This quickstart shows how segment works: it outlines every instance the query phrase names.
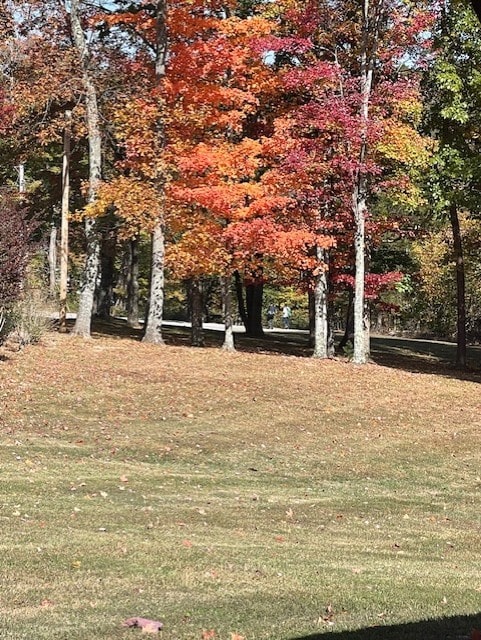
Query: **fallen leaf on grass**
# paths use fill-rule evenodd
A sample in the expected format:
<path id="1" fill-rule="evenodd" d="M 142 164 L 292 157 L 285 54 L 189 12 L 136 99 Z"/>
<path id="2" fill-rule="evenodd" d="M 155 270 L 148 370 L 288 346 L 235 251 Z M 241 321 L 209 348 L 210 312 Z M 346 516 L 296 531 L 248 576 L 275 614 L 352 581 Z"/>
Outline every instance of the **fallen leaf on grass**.
<path id="1" fill-rule="evenodd" d="M 54 602 L 48 599 L 44 599 L 40 604 L 41 607 L 44 608 L 49 608 L 53 606 L 54 606 Z"/>
<path id="2" fill-rule="evenodd" d="M 157 633 L 162 630 L 163 626 L 162 622 L 139 617 L 133 617 L 126 620 L 121 625 L 125 627 L 136 628 L 141 628 L 142 632 L 151 633 Z"/>
<path id="3" fill-rule="evenodd" d="M 215 630 L 211 629 L 213 630 L 203 630 L 202 633 L 202 640 L 212 640 L 216 637 L 216 633 Z"/>
<path id="4" fill-rule="evenodd" d="M 231 633 L 231 640 L 245 640 L 245 637 L 240 635 L 236 633 Z"/>
<path id="5" fill-rule="evenodd" d="M 186 539 L 187 540 L 183 540 L 182 545 L 187 548 L 191 548 L 193 545 L 193 544 L 190 540 Z"/>

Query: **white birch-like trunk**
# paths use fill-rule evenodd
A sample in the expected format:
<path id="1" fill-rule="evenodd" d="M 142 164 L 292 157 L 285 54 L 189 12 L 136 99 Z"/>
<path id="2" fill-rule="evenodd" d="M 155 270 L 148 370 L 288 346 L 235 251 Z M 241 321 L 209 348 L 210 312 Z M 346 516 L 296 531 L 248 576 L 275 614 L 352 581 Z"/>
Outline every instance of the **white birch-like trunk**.
<path id="1" fill-rule="evenodd" d="M 367 345 L 369 345 L 369 328 L 366 324 L 365 319 L 365 221 L 366 207 L 365 198 L 361 194 L 360 189 L 356 189 L 353 198 L 353 203 L 355 222 L 355 237 L 354 241 L 355 255 L 355 276 L 354 299 L 354 348 L 353 361 L 358 364 L 363 364 L 367 362 L 369 355 Z"/>
<path id="2" fill-rule="evenodd" d="M 67 110 L 65 114 L 64 145 L 63 153 L 62 174 L 62 191 L 61 214 L 60 255 L 59 301 L 59 327 L 62 332 L 66 332 L 68 281 L 69 234 L 69 213 L 70 191 L 70 158 L 71 116 L 71 111 Z"/>
<path id="3" fill-rule="evenodd" d="M 369 118 L 369 108 L 373 82 L 373 74 L 379 31 L 379 26 L 384 0 L 363 0 L 363 9 L 361 55 L 361 76 L 360 80 L 361 100 L 360 112 L 361 124 L 361 146 L 358 167 L 352 199 L 355 228 L 354 246 L 355 250 L 354 325 L 354 348 L 353 361 L 358 364 L 365 364 L 369 358 L 370 331 L 369 318 L 366 309 L 365 291 L 366 249 L 365 225 L 366 221 L 368 184 L 365 169 L 365 164 L 367 152 L 367 138 Z M 370 7 L 374 6 L 372 18 L 370 20 Z"/>
<path id="4" fill-rule="evenodd" d="M 220 280 L 223 311 L 223 319 L 225 328 L 224 337 L 222 348 L 227 351 L 235 351 L 234 335 L 233 328 L 232 301 L 230 284 L 232 279 L 228 276 L 221 276 Z"/>
<path id="5" fill-rule="evenodd" d="M 93 202 L 96 197 L 101 177 L 101 137 L 98 108 L 97 93 L 91 74 L 89 63 L 90 57 L 85 34 L 81 25 L 79 10 L 79 0 L 71 0 L 70 18 L 73 41 L 82 65 L 82 74 L 85 93 L 86 118 L 88 131 L 89 149 L 89 185 L 88 202 Z M 77 318 L 72 333 L 86 338 L 90 337 L 91 318 L 93 311 L 95 290 L 99 268 L 100 246 L 94 219 L 85 219 L 86 257 L 84 276 L 80 294 Z"/>
<path id="6" fill-rule="evenodd" d="M 49 268 L 49 298 L 54 299 L 56 295 L 56 276 L 57 254 L 57 228 L 54 226 L 52 226 L 50 231 L 49 240 L 48 262 Z"/>
<path id="7" fill-rule="evenodd" d="M 143 342 L 163 345 L 162 326 L 164 295 L 165 244 L 163 220 L 159 219 L 156 224 L 152 237 L 151 275 L 148 312 L 146 320 Z M 155 73 L 158 84 L 162 82 L 166 74 L 166 64 L 168 48 L 168 39 L 166 19 L 167 9 L 167 0 L 157 0 L 156 5 L 157 26 L 156 33 L 156 56 Z M 159 119 L 158 126 L 158 146 L 161 153 L 165 143 L 164 124 Z M 164 187 L 165 181 L 164 177 L 159 175 L 156 179 L 156 186 L 160 200 L 164 202 Z"/>
<path id="8" fill-rule="evenodd" d="M 162 326 L 164 295 L 164 266 L 165 258 L 164 231 L 162 223 L 158 222 L 152 234 L 152 260 L 149 304 L 143 341 L 144 342 L 163 345 Z"/>
<path id="9" fill-rule="evenodd" d="M 325 359 L 329 357 L 328 348 L 328 305 L 327 301 L 328 291 L 327 264 L 326 251 L 317 246 L 317 256 L 319 264 L 319 272 L 316 277 L 314 293 L 314 346 L 313 357 Z"/>

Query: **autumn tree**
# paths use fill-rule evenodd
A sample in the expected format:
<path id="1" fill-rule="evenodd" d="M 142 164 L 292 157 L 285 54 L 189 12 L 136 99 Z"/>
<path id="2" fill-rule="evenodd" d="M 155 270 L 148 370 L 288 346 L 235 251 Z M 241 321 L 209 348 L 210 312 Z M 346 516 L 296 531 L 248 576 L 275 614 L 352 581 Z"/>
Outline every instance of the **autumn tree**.
<path id="1" fill-rule="evenodd" d="M 113 161 L 114 169 L 100 187 L 97 200 L 86 208 L 87 216 L 100 217 L 112 206 L 120 221 L 120 235 L 127 242 L 136 245 L 140 232 L 145 231 L 152 233 L 152 252 L 149 299 L 144 338 L 148 342 L 163 344 L 162 333 L 163 293 L 164 285 L 164 235 L 165 218 L 164 193 L 167 175 L 164 153 L 166 111 L 164 107 L 164 89 L 168 48 L 168 8 L 166 2 L 158 2 L 126 6 L 122 3 L 113 3 L 96 14 L 94 20 L 98 30 L 108 39 L 119 43 L 121 54 L 118 62 L 124 75 L 123 90 L 115 92 L 116 98 L 106 109 L 110 117 L 109 134 L 114 142 L 115 151 Z"/>
<path id="2" fill-rule="evenodd" d="M 457 364 L 461 369 L 466 367 L 466 301 L 465 264 L 460 217 L 461 210 L 468 211 L 471 215 L 478 216 L 481 185 L 481 173 L 479 167 L 480 143 L 481 94 L 479 84 L 479 70 L 481 62 L 481 27 L 467 2 L 453 0 L 442 4 L 441 12 L 434 30 L 433 58 L 425 78 L 424 90 L 426 101 L 425 111 L 426 127 L 437 140 L 438 148 L 433 160 L 433 167 L 426 184 L 430 197 L 430 215 L 436 219 L 448 221 L 451 227 L 456 277 L 457 307 Z"/>
<path id="3" fill-rule="evenodd" d="M 351 238 L 355 256 L 354 280 L 355 298 L 355 362 L 365 362 L 368 356 L 368 322 L 366 284 L 372 277 L 365 271 L 369 247 L 379 230 L 373 214 L 381 192 L 400 193 L 409 183 L 409 171 L 399 169 L 410 165 L 414 147 L 425 160 L 425 144 L 416 132 L 413 105 L 417 99 L 416 57 L 425 44 L 422 33 L 430 18 L 422 6 L 415 9 L 408 3 L 380 1 L 347 4 L 343 3 L 314 1 L 307 3 L 292 3 L 272 9 L 284 16 L 278 37 L 270 40 L 270 48 L 275 54 L 275 64 L 283 75 L 291 108 L 278 121 L 277 128 L 287 133 L 287 144 L 276 146 L 287 151 L 279 157 L 279 168 L 292 195 L 293 187 L 285 176 L 292 174 L 298 210 L 303 209 L 303 224 L 323 242 L 330 238 L 324 248 L 317 242 L 311 244 L 310 255 L 317 254 L 317 264 L 311 272 L 317 293 L 318 345 L 314 353 L 324 358 L 327 354 L 326 338 L 327 288 L 328 265 L 342 256 L 350 261 L 345 243 Z M 397 160 L 386 142 L 397 138 L 403 152 Z M 409 68 L 402 61 L 407 54 L 412 62 Z M 296 220 L 289 211 L 291 221 Z"/>
<path id="4" fill-rule="evenodd" d="M 253 40 L 269 27 L 263 19 L 242 20 L 232 14 L 236 3 L 213 3 L 208 12 L 202 12 L 203 2 L 194 3 L 172 2 L 164 15 L 166 29 L 162 28 L 149 8 L 116 13 L 106 18 L 107 24 L 127 30 L 147 44 L 144 53 L 136 57 L 136 68 L 141 69 L 149 91 L 127 97 L 115 112 L 116 134 L 124 154 L 116 166 L 126 174 L 122 181 L 138 180 L 150 192 L 156 190 L 157 207 L 161 212 L 162 225 L 168 224 L 170 237 L 169 262 L 175 265 L 176 273 L 190 280 L 214 273 L 229 280 L 235 267 L 231 259 L 226 258 L 228 252 L 222 232 L 229 223 L 242 217 L 249 209 L 249 201 L 256 199 L 263 189 L 255 186 L 258 145 L 249 135 L 257 111 L 268 89 L 271 72 L 262 62 L 262 53 L 253 47 Z M 137 206 L 131 209 L 139 214 L 136 219 L 143 229 L 151 228 L 152 218 L 145 215 L 145 207 Z M 120 179 L 114 179 L 101 188 L 104 195 L 110 190 L 112 203 L 119 203 L 114 193 Z M 159 48 L 154 44 L 159 36 L 162 40 Z M 167 186 L 167 200 L 164 199 L 164 186 Z M 166 62 L 167 33 L 169 54 Z M 157 59 L 156 72 L 151 66 Z M 231 158 L 237 158 L 237 168 Z M 165 61 L 159 66 L 159 57 Z M 229 305 L 226 299 L 227 317 Z M 186 81 L 187 70 L 190 80 Z"/>
<path id="5" fill-rule="evenodd" d="M 176 256 L 177 266 L 196 264 L 193 276 L 216 274 L 221 278 L 224 295 L 226 333 L 224 347 L 232 350 L 232 315 L 230 309 L 230 283 L 234 272 L 242 273 L 247 284 L 261 282 L 261 247 L 250 244 L 246 261 L 237 242 L 232 247 L 231 229 L 239 221 L 258 218 L 269 196 L 260 178 L 264 169 L 260 157 L 261 146 L 259 140 L 262 116 L 271 100 L 275 85 L 274 73 L 263 62 L 262 52 L 257 45 L 259 38 L 272 30 L 269 22 L 250 13 L 247 19 L 236 15 L 237 4 L 233 2 L 228 6 L 222 3 L 203 15 L 193 14 L 190 18 L 195 26 L 195 35 L 187 42 L 182 38 L 173 41 L 173 60 L 179 62 L 170 69 L 171 98 L 172 102 L 170 131 L 175 177 L 171 185 L 174 237 L 174 243 L 169 251 Z M 259 307 L 258 323 L 252 322 L 253 314 L 247 314 L 246 327 L 248 333 L 263 333 Z M 192 68 L 194 80 L 187 85 L 183 68 Z M 189 24 L 188 15 L 182 24 Z"/>

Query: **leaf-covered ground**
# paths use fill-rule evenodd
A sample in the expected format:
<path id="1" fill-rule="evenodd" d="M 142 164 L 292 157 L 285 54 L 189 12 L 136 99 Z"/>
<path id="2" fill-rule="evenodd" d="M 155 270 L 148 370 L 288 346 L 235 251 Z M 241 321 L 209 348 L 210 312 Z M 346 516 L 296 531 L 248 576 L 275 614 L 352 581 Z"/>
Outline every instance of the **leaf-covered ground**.
<path id="1" fill-rule="evenodd" d="M 290 640 L 334 633 L 336 640 L 432 639 L 460 638 L 481 625 L 480 514 L 481 464 L 481 394 L 478 380 L 459 380 L 446 370 L 425 374 L 379 365 L 357 367 L 342 361 L 319 362 L 300 356 L 245 352 L 228 355 L 216 348 L 194 349 L 183 346 L 153 347 L 127 338 L 99 337 L 87 342 L 53 334 L 40 346 L 30 348 L 0 364 L 1 573 L 0 624 L 2 640 L 110 640 L 139 637 L 141 631 L 120 626 L 124 619 L 137 616 L 164 620 L 163 640 L 217 639 Z"/>

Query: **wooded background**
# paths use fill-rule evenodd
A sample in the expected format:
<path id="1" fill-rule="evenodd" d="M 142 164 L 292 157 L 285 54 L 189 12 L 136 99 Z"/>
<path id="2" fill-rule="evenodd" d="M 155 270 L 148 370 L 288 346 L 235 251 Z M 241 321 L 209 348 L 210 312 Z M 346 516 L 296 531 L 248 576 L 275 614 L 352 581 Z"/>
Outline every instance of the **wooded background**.
<path id="1" fill-rule="evenodd" d="M 470 4 L 461 0 L 423 1 L 228 0 L 86 1 L 9 1 L 2 3 L 0 51 L 1 85 L 0 303 L 5 321 L 20 299 L 43 287 L 59 303 L 62 325 L 68 310 L 78 313 L 73 333 L 89 337 L 92 316 L 126 315 L 132 327 L 145 320 L 145 341 L 162 344 L 162 317 L 191 317 L 193 344 L 202 345 L 202 319 L 222 320 L 226 328 L 224 348 L 234 349 L 233 322 L 242 320 L 249 335 L 262 337 L 267 306 L 289 304 L 293 311 L 291 327 L 309 328 L 314 356 L 324 358 L 334 353 L 334 330 L 344 330 L 341 348 L 351 339 L 355 363 L 368 361 L 370 329 L 458 339 L 457 365 L 466 365 L 466 343 L 481 337 L 480 237 L 481 27 Z"/>

